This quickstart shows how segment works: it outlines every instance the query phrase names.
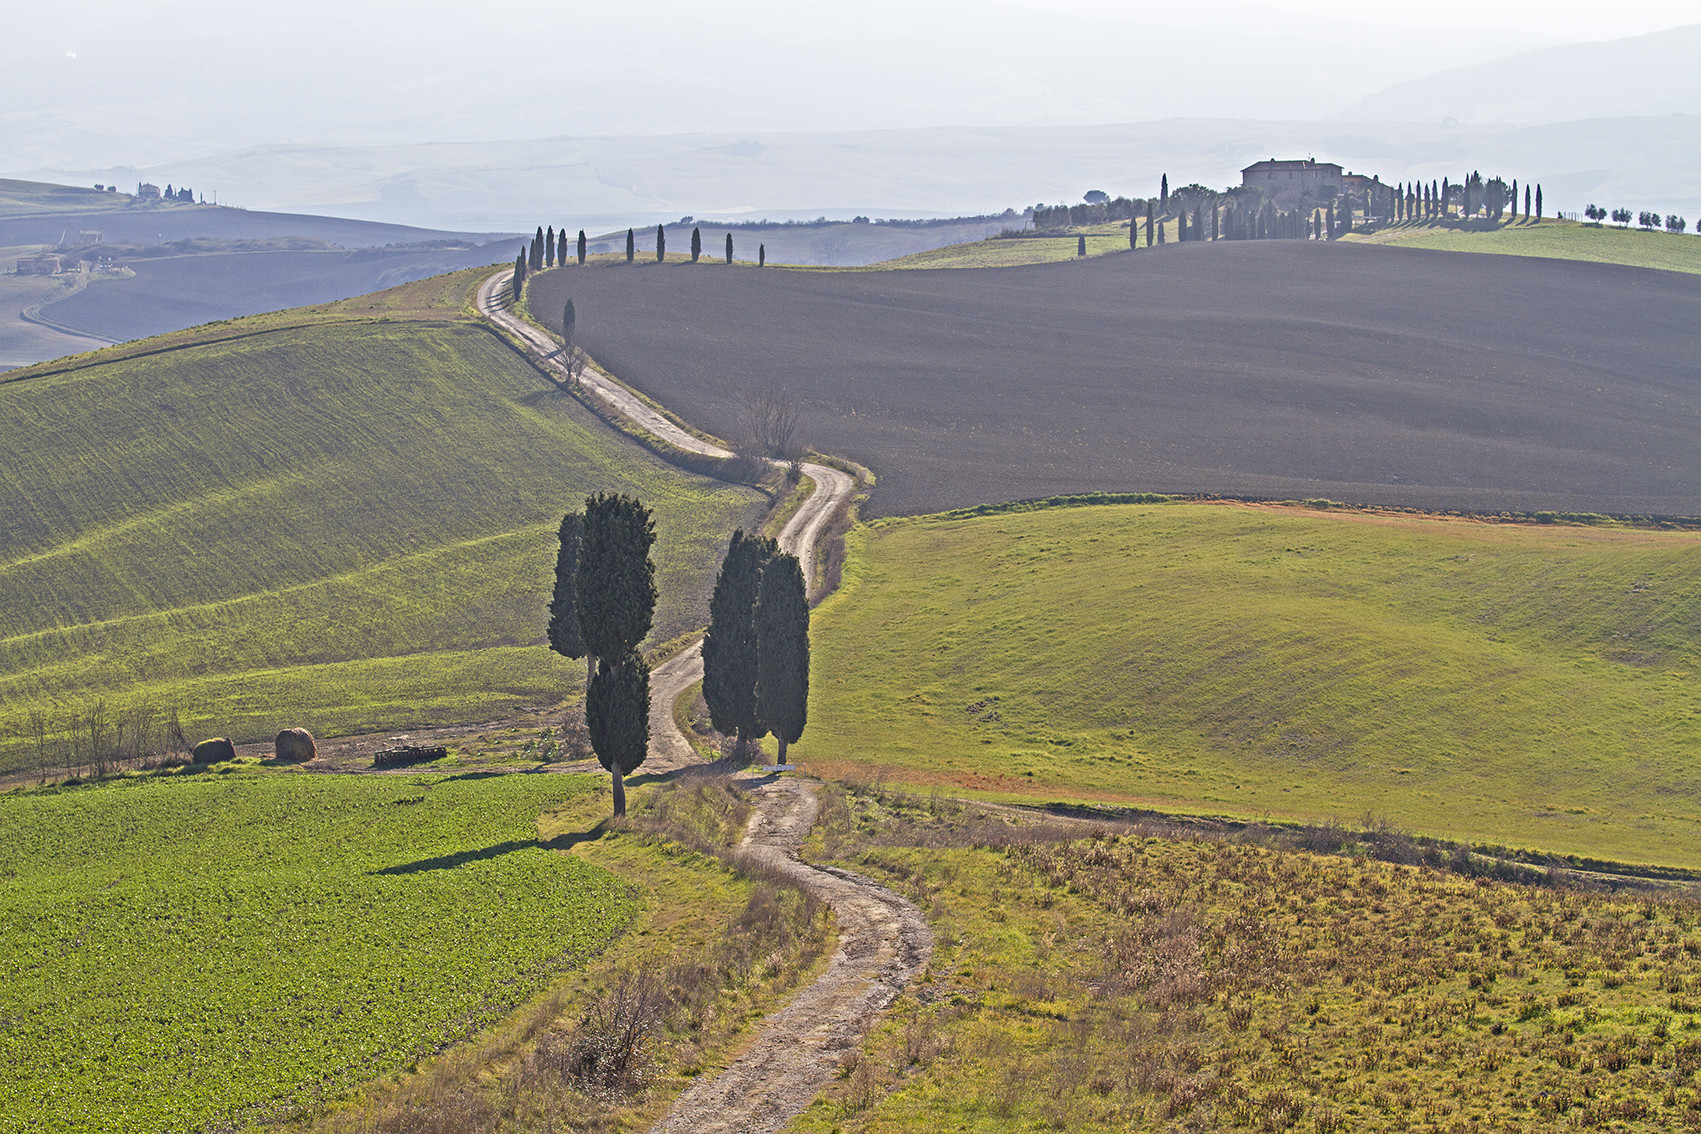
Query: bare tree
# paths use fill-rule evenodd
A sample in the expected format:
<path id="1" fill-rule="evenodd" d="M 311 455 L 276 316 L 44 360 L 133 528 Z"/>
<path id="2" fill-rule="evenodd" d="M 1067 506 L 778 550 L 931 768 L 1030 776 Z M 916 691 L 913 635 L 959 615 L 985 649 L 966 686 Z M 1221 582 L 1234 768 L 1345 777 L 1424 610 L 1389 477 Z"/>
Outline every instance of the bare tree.
<path id="1" fill-rule="evenodd" d="M 560 363 L 565 373 L 569 387 L 577 387 L 588 364 L 588 356 L 578 347 L 569 344 L 563 348 L 560 357 Z"/>
<path id="2" fill-rule="evenodd" d="M 97 698 L 95 702 L 88 708 L 85 723 L 89 748 L 89 758 L 95 776 L 104 776 L 108 770 L 108 756 L 110 740 L 110 728 L 104 699 Z"/>
<path id="3" fill-rule="evenodd" d="M 746 441 L 762 456 L 782 459 L 795 463 L 801 455 L 801 446 L 794 440 L 801 404 L 799 398 L 785 387 L 770 385 L 749 389 L 743 400 L 743 423 Z"/>

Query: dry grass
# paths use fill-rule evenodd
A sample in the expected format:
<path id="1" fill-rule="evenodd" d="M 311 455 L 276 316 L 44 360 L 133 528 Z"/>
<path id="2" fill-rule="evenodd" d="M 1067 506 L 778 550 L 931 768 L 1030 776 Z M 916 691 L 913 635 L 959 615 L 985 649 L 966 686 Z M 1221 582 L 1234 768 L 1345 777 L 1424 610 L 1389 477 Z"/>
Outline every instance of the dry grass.
<path id="1" fill-rule="evenodd" d="M 1440 870 L 1304 852 L 1240 838 L 1162 837 L 1104 831 L 1067 840 L 1056 826 L 1017 825 L 979 806 L 864 791 L 833 796 L 816 847 L 901 889 L 928 912 L 939 942 L 932 967 L 798 1127 L 817 1131 L 1182 1130 L 1666 1130 L 1701 1129 L 1701 905 L 1691 897 L 1620 896 L 1501 883 Z"/>

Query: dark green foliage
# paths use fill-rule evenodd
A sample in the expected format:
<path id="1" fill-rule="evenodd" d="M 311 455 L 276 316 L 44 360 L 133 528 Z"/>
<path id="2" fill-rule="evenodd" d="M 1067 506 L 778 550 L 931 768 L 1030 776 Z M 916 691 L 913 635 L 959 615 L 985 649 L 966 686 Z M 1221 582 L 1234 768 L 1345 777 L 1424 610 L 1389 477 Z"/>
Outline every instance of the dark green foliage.
<path id="1" fill-rule="evenodd" d="M 694 226 L 691 237 L 691 261 L 695 263 L 699 262 L 702 248 L 702 242 L 699 228 Z"/>
<path id="2" fill-rule="evenodd" d="M 543 244 L 544 254 L 544 267 L 555 267 L 556 245 L 555 233 L 552 225 L 545 231 Z"/>
<path id="3" fill-rule="evenodd" d="M 765 266 L 765 244 L 759 244 L 759 251 L 758 266 L 761 267 Z"/>
<path id="4" fill-rule="evenodd" d="M 1535 216 L 1538 221 L 1543 217 L 1543 205 L 1542 188 L 1538 182 L 1535 191 Z"/>
<path id="5" fill-rule="evenodd" d="M 558 232 L 558 246 L 556 259 L 559 266 L 566 266 L 568 262 L 568 239 L 566 230 L 564 228 Z"/>
<path id="6" fill-rule="evenodd" d="M 626 258 L 628 263 L 633 263 L 635 256 L 635 233 L 630 227 L 627 234 L 626 249 Z"/>
<path id="7" fill-rule="evenodd" d="M 576 313 L 573 299 L 568 299 L 564 307 L 563 318 L 563 328 L 564 346 L 572 347 L 576 326 Z"/>
<path id="8" fill-rule="evenodd" d="M 647 754 L 649 735 L 649 665 L 634 651 L 612 664 L 603 664 L 591 681 L 586 698 L 586 723 L 592 746 L 600 763 L 613 777 L 614 815 L 625 815 L 624 777 L 642 764 Z"/>
<path id="9" fill-rule="evenodd" d="M 1129 223 L 1129 249 L 1133 250 L 1138 248 L 1138 243 L 1139 223 L 1137 219 L 1132 219 Z"/>
<path id="10" fill-rule="evenodd" d="M 763 569 L 779 552 L 775 540 L 743 533 L 742 529 L 734 531 L 713 591 L 709 609 L 710 624 L 704 638 L 702 652 L 704 669 L 703 694 L 715 730 L 747 740 L 762 735 L 756 710 L 757 646 L 754 616 Z"/>
<path id="11" fill-rule="evenodd" d="M 1087 255 L 1086 241 L 1084 235 L 1078 236 L 1078 257 L 1084 257 Z"/>
<path id="12" fill-rule="evenodd" d="M 663 225 L 658 224 L 656 231 L 656 259 L 658 263 L 663 261 L 665 257 L 665 230 Z"/>
<path id="13" fill-rule="evenodd" d="M 577 578 L 583 533 L 584 517 L 582 513 L 567 513 L 559 527 L 559 544 L 554 587 L 548 610 L 550 615 L 547 630 L 550 648 L 565 658 L 584 658 L 587 652 L 580 631 L 576 607 Z"/>
<path id="14" fill-rule="evenodd" d="M 634 651 L 651 627 L 657 592 L 649 551 L 655 540 L 654 522 L 647 508 L 638 500 L 622 495 L 602 493 L 587 497 L 576 589 L 576 603 L 582 640 L 588 651 L 602 661 L 621 658 Z"/>
<path id="15" fill-rule="evenodd" d="M 732 235 L 729 231 L 726 235 L 725 246 L 725 261 L 729 266 L 733 261 L 733 239 Z"/>
<path id="16" fill-rule="evenodd" d="M 577 259 L 580 266 L 584 265 L 587 254 L 587 240 L 585 231 L 581 229 L 578 234 L 577 243 Z"/>
<path id="17" fill-rule="evenodd" d="M 1526 222 L 1530 220 L 1531 216 L 1531 188 L 1527 183 L 1524 189 L 1524 218 Z"/>
<path id="18" fill-rule="evenodd" d="M 1185 211 L 1182 211 L 1177 218 L 1178 227 L 1177 230 L 1177 238 L 1178 242 L 1185 242 L 1189 239 L 1188 228 L 1188 219 Z"/>
<path id="19" fill-rule="evenodd" d="M 1195 207 L 1193 218 L 1193 238 L 1196 240 L 1205 240 L 1205 231 L 1203 219 L 1203 206 L 1199 205 Z"/>
<path id="20" fill-rule="evenodd" d="M 1167 174 L 1163 174 L 1161 180 L 1160 198 L 1159 207 L 1160 211 L 1167 214 L 1169 201 L 1169 189 L 1168 185 Z"/>
<path id="21" fill-rule="evenodd" d="M 1154 231 L 1154 208 L 1149 200 L 1146 205 L 1145 226 L 1146 224 L 1146 242 L 1148 249 L 1153 245 Z"/>
<path id="22" fill-rule="evenodd" d="M 523 250 L 516 258 L 512 283 L 513 301 L 517 303 L 521 298 L 527 267 L 526 254 Z"/>
<path id="23" fill-rule="evenodd" d="M 756 698 L 760 726 L 773 733 L 779 743 L 779 762 L 785 762 L 787 746 L 800 738 L 807 721 L 809 650 L 809 611 L 805 584 L 797 557 L 782 553 L 770 561 L 762 573 L 754 619 L 757 639 L 757 665 Z"/>
<path id="24" fill-rule="evenodd" d="M 1219 210 L 1214 207 L 1211 214 L 1211 240 L 1217 240 L 1221 238 L 1221 215 Z"/>

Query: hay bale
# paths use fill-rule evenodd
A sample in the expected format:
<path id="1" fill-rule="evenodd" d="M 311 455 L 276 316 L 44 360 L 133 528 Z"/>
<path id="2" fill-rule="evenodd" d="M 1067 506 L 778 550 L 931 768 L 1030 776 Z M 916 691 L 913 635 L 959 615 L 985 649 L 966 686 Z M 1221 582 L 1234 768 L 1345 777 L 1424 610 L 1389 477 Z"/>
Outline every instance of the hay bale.
<path id="1" fill-rule="evenodd" d="M 275 756 L 279 761 L 305 762 L 316 757 L 316 746 L 314 738 L 308 730 L 300 728 L 289 728 L 278 733 L 274 741 Z"/>
<path id="2" fill-rule="evenodd" d="M 236 755 L 232 742 L 226 738 L 218 737 L 204 740 L 196 745 L 192 752 L 192 763 L 199 765 L 208 765 L 234 759 Z"/>

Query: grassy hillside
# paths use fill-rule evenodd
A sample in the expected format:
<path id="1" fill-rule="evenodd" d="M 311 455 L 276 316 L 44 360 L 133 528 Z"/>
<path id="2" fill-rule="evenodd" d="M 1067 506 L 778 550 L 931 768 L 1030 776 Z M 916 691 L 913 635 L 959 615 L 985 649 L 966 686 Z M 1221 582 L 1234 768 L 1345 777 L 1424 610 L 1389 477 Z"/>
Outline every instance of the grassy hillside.
<path id="1" fill-rule="evenodd" d="M 407 320 L 331 308 L 216 325 L 176 336 L 159 354 L 135 343 L 64 365 L 15 372 L 0 384 L 0 492 L 16 503 L 0 532 L 0 706 L 0 768 L 15 769 L 34 759 L 21 743 L 32 708 L 60 722 L 103 697 L 109 705 L 179 706 L 196 731 L 258 738 L 298 723 L 323 734 L 495 717 L 521 703 L 555 703 L 583 671 L 542 646 L 559 516 L 599 489 L 637 494 L 655 510 L 660 594 L 654 640 L 664 640 L 702 623 L 718 550 L 733 526 L 750 523 L 764 502 L 756 492 L 681 474 L 621 437 L 551 386 L 492 334 L 469 323 Z M 422 283 L 390 301 L 415 313 L 451 299 Z"/>
<path id="2" fill-rule="evenodd" d="M 1019 237 L 993 238 L 947 246 L 886 261 L 873 266 L 882 269 L 970 268 L 997 267 L 1064 261 L 1078 258 L 1079 236 L 1086 235 L 1088 255 L 1095 256 L 1129 250 L 1127 225 L 1108 224 L 1083 228 L 1064 235 L 1024 235 Z M 1164 227 L 1168 236 L 1173 237 L 1174 229 L 1172 223 Z M 1142 250 L 1146 246 L 1143 226 L 1140 238 Z"/>
<path id="3" fill-rule="evenodd" d="M 1566 221 L 1543 220 L 1540 224 L 1497 226 L 1455 223 L 1397 226 L 1344 238 L 1351 241 L 1450 251 L 1492 253 L 1594 262 L 1696 273 L 1701 273 L 1701 237 Z"/>
<path id="4" fill-rule="evenodd" d="M 793 751 L 816 772 L 1012 797 L 1098 801 L 1247 816 L 1356 819 L 1369 813 L 1422 833 L 1618 859 L 1701 866 L 1701 798 L 1694 789 L 1694 754 L 1701 745 L 1701 533 L 1480 522 L 1241 505 L 1150 504 L 882 522 L 853 534 L 844 588 L 816 612 L 809 730 Z"/>
<path id="5" fill-rule="evenodd" d="M 227 1122 L 335 1097 L 361 1081 L 398 1068 L 507 1013 L 561 969 L 584 961 L 625 924 L 636 904 L 614 875 L 540 844 L 538 814 L 592 789 L 598 777 L 362 777 L 260 772 L 225 764 L 219 772 L 150 778 L 89 788 L 0 796 L 0 860 L 7 864 L 0 902 L 0 1108 L 9 1129 L 61 1132 L 113 1129 L 140 1132 L 224 1129 Z"/>

